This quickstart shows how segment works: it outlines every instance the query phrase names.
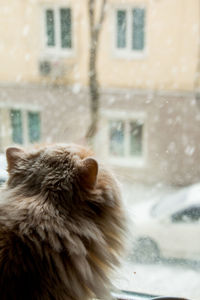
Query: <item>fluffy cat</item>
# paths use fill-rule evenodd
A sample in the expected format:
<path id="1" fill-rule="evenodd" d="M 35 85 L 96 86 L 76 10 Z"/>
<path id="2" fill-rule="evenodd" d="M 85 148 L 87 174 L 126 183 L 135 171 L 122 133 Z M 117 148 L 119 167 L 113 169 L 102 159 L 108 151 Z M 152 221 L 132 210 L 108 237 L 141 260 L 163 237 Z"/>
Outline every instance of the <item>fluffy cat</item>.
<path id="1" fill-rule="evenodd" d="M 125 216 L 121 204 L 120 194 L 117 183 L 111 174 L 93 158 L 93 154 L 87 149 L 77 145 L 51 145 L 30 151 L 17 148 L 8 148 L 6 153 L 7 157 L 9 178 L 6 186 L 2 189 L 0 199 L 0 300 L 86 300 L 95 297 L 103 299 L 109 298 L 110 283 L 108 277 L 113 267 L 118 264 L 118 259 L 123 247 L 123 238 L 126 225 Z"/>

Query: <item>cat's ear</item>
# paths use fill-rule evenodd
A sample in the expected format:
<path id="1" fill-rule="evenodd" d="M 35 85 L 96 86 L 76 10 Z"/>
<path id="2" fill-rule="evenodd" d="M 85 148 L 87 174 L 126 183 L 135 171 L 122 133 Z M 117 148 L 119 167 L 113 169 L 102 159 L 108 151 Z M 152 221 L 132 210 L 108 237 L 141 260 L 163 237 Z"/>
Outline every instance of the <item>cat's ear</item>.
<path id="1" fill-rule="evenodd" d="M 93 158 L 90 157 L 83 160 L 82 163 L 80 171 L 81 173 L 81 177 L 83 181 L 87 188 L 94 188 L 94 187 L 96 183 L 98 171 L 98 165 L 97 161 Z"/>
<path id="2" fill-rule="evenodd" d="M 17 161 L 19 161 L 23 155 L 24 153 L 24 151 L 22 149 L 14 147 L 9 147 L 8 149 L 7 147 L 6 154 L 7 161 L 8 167 L 8 171 L 12 170 L 15 166 Z"/>

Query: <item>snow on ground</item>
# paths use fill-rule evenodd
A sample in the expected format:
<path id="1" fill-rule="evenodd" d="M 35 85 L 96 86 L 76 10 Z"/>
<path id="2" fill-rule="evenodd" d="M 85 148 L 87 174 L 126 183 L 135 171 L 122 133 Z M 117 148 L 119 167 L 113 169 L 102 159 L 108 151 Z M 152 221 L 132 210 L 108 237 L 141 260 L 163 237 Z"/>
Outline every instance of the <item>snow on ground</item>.
<path id="1" fill-rule="evenodd" d="M 137 184 L 130 183 L 126 182 L 121 183 L 121 187 L 123 199 L 127 207 L 137 204 L 141 202 L 149 201 L 153 199 L 157 200 L 162 199 L 162 197 L 170 194 L 177 190 L 177 188 L 159 183 L 153 185 Z"/>
<path id="2" fill-rule="evenodd" d="M 125 262 L 123 266 L 118 272 L 114 280 L 113 281 L 115 286 L 120 289 L 124 290 L 147 293 L 155 295 L 182 297 L 187 298 L 193 300 L 200 300 L 200 268 L 194 268 L 184 265 L 169 264 L 165 263 L 152 265 L 146 265 L 138 264 L 131 262 Z"/>

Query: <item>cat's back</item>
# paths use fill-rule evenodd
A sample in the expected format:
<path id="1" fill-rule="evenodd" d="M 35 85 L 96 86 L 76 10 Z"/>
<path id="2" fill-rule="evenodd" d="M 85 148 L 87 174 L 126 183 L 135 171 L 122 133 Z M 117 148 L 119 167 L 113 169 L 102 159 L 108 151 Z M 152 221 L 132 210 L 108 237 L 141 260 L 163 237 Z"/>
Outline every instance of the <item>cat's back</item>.
<path id="1" fill-rule="evenodd" d="M 43 239 L 47 234 L 47 228 L 42 224 L 40 224 L 41 221 L 34 210 L 36 206 L 38 210 L 42 209 L 38 203 L 34 203 L 36 200 L 25 199 L 17 197 L 5 189 L 0 192 L 1 199 L 0 202 L 0 300 L 17 300 L 21 299 L 40 300 L 49 300 L 53 299 L 62 300 L 66 299 L 66 292 L 64 296 L 55 268 L 53 264 L 54 255 L 51 246 Z M 33 219 L 38 217 L 38 221 Z M 52 286 L 52 281 L 55 284 Z M 53 296 L 57 294 L 56 298 Z"/>

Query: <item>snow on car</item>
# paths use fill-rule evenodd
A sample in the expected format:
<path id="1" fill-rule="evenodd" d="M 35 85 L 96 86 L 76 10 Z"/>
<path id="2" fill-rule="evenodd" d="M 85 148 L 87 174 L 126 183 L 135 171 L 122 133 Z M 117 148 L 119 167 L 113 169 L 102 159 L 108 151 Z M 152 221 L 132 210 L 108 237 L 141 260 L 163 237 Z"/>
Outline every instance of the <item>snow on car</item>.
<path id="1" fill-rule="evenodd" d="M 158 257 L 169 258 L 200 260 L 200 184 L 196 184 L 179 190 L 158 200 L 154 200 L 139 204 L 134 209 L 134 243 L 132 257 L 142 261 L 155 261 Z"/>

